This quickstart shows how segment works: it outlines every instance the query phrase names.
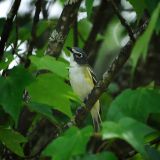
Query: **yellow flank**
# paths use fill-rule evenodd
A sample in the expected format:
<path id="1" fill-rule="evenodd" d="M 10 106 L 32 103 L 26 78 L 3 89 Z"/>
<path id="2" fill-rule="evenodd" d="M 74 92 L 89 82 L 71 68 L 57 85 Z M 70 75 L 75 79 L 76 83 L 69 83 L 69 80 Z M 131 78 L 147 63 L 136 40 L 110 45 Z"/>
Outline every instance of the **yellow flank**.
<path id="1" fill-rule="evenodd" d="M 89 69 L 86 68 L 88 67 L 84 67 L 83 70 L 84 76 L 86 80 L 90 85 L 94 86 L 94 85 L 91 73 L 90 73 Z"/>

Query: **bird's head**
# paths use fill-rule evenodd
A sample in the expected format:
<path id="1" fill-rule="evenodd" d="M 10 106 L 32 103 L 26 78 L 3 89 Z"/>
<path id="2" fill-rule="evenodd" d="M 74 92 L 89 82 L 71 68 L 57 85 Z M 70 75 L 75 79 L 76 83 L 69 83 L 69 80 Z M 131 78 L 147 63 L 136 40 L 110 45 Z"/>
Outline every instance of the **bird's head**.
<path id="1" fill-rule="evenodd" d="M 87 64 L 87 56 L 85 52 L 81 49 L 77 47 L 71 47 L 73 48 L 68 47 L 67 48 L 71 53 L 73 55 L 74 61 L 78 63 L 79 64 Z"/>

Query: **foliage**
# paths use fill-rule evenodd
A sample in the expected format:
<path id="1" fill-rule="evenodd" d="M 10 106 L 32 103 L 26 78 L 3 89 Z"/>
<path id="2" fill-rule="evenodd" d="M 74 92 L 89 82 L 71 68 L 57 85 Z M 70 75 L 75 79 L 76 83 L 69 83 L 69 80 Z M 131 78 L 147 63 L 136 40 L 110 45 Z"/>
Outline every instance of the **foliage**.
<path id="1" fill-rule="evenodd" d="M 149 42 L 154 31 L 156 24 L 157 24 L 160 13 L 160 3 L 156 8 L 153 13 L 150 21 L 148 26 L 146 30 L 143 34 L 137 41 L 138 42 L 136 42 L 131 54 L 132 55 L 131 58 L 133 61 L 133 70 L 137 64 L 139 57 L 142 56 L 144 60 L 145 59 L 146 59 L 148 47 Z"/>
<path id="2" fill-rule="evenodd" d="M 93 132 L 91 127 L 87 127 L 80 130 L 77 128 L 73 127 L 69 129 L 64 134 L 64 135 L 58 138 L 54 141 L 50 143 L 46 149 L 44 150 L 44 154 L 50 156 L 51 156 L 56 160 L 65 160 L 73 158 L 71 157 L 73 156 L 80 155 L 85 153 L 87 143 L 92 133 Z"/>
<path id="3" fill-rule="evenodd" d="M 146 18 L 148 22 L 145 30 L 135 42 L 131 51 L 123 48 L 128 42 L 128 34 L 125 27 L 120 22 L 120 17 L 116 17 L 116 13 L 112 8 L 111 1 L 103 1 L 85 0 L 80 7 L 75 11 L 77 0 L 68 0 L 46 1 L 41 4 L 41 0 L 31 1 L 30 8 L 32 9 L 25 14 L 18 13 L 13 19 L 13 25 L 8 26 L 11 30 L 8 37 L 5 42 L 4 53 L 0 53 L 0 159 L 7 159 L 9 155 L 14 159 L 23 159 L 36 158 L 39 154 L 39 159 L 70 160 L 116 160 L 120 159 L 137 160 L 160 160 L 159 136 L 160 110 L 160 81 L 159 70 L 160 58 L 159 54 L 160 50 L 160 4 L 159 0 L 126 0 L 131 6 L 129 9 L 121 3 L 116 4 L 119 13 L 136 14 L 136 21 L 132 20 L 126 23 L 135 31 L 139 31 Z M 68 71 L 69 67 L 69 53 L 65 47 L 75 46 L 75 42 L 81 48 L 89 50 L 88 57 L 89 61 L 93 61 L 92 66 L 97 74 L 97 80 L 101 79 L 103 74 L 122 49 L 122 54 L 132 53 L 126 65 L 116 68 L 116 71 L 122 70 L 119 74 L 112 79 L 108 80 L 110 84 L 109 88 L 103 88 L 104 94 L 100 97 L 102 123 L 100 132 L 95 133 L 93 130 L 91 119 L 88 115 L 81 127 L 76 126 L 74 120 L 75 116 L 80 113 L 78 107 L 85 105 L 73 91 L 69 81 Z M 50 6 L 58 5 L 62 8 L 67 8 L 68 10 L 61 20 L 59 17 L 50 17 Z M 61 51 L 61 56 L 55 57 L 48 52 L 49 47 L 48 42 L 57 40 L 52 49 L 56 51 Z M 72 16 L 71 8 L 80 15 L 87 14 L 80 19 L 78 15 L 77 27 Z M 1 38 L 6 21 L 6 17 L 0 17 L 0 32 Z M 57 33 L 59 37 L 49 38 L 53 30 Z M 40 15 L 38 15 L 38 5 L 42 5 L 40 8 Z M 64 25 L 60 26 L 63 23 L 67 23 L 67 27 L 63 29 Z M 99 10 L 99 5 L 107 5 L 100 8 L 104 11 Z M 0 39 L 0 49 L 3 43 Z M 116 65 L 112 64 L 114 70 Z M 36 3 L 36 7 L 32 6 Z M 69 28 L 69 32 L 65 31 Z M 32 13 L 35 13 L 34 18 Z"/>
<path id="4" fill-rule="evenodd" d="M 21 156 L 24 156 L 23 150 L 21 146 L 21 143 L 25 143 L 27 141 L 25 137 L 23 137 L 20 133 L 16 132 L 11 129 L 6 128 L 2 127 L 0 127 L 0 139 L 2 143 L 12 151 L 17 154 Z"/>
<path id="5" fill-rule="evenodd" d="M 103 139 L 107 139 L 116 138 L 124 139 L 126 141 L 131 145 L 138 151 L 146 158 L 147 158 L 147 154 L 144 147 L 144 139 L 147 135 L 152 133 L 154 131 L 151 128 L 141 123 L 130 118 L 121 118 L 118 123 L 108 121 L 103 123 L 102 126 L 103 126 L 102 133 Z"/>
<path id="6" fill-rule="evenodd" d="M 159 97 L 160 99 L 160 94 L 159 90 L 157 90 L 146 88 L 139 88 L 135 90 L 128 89 L 124 91 L 118 96 L 116 98 L 112 103 L 109 109 L 108 114 L 108 119 L 111 120 L 116 121 L 126 116 L 129 117 L 131 117 L 139 121 L 143 122 L 147 122 L 147 118 L 148 119 L 150 114 L 153 113 L 160 113 L 160 104 Z M 126 100 L 127 98 L 127 102 Z M 153 107 L 150 107 L 151 106 Z"/>

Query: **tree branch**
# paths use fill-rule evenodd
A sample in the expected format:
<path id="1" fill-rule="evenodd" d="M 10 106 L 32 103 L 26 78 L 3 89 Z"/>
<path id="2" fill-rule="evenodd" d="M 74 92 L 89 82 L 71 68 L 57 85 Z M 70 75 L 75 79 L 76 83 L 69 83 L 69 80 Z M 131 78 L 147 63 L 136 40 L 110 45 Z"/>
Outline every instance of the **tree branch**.
<path id="1" fill-rule="evenodd" d="M 77 16 L 76 14 L 76 19 L 74 23 L 73 30 L 73 38 L 74 46 L 77 46 L 78 48 L 78 27 Z"/>
<path id="2" fill-rule="evenodd" d="M 106 10 L 108 4 L 107 1 L 103 0 L 102 0 L 97 12 L 93 21 L 93 26 L 89 35 L 87 39 L 85 44 L 84 49 L 87 54 L 89 54 L 91 50 L 96 39 L 96 37 L 100 30 L 104 24 L 105 22 L 106 24 L 106 17 L 105 19 L 106 15 L 107 17 Z M 101 17 L 103 18 L 100 18 Z"/>
<path id="3" fill-rule="evenodd" d="M 41 11 L 42 4 L 42 0 L 37 0 L 35 4 L 36 8 L 35 14 L 34 15 L 32 28 L 31 35 L 31 40 L 29 44 L 28 52 L 28 56 L 31 55 L 32 55 L 33 48 L 36 42 L 37 35 L 36 37 L 36 35 L 37 25 L 39 21 L 39 15 Z"/>
<path id="4" fill-rule="evenodd" d="M 68 0 L 67 3 L 64 8 L 59 19 L 55 28 L 53 31 L 49 40 L 48 49 L 47 53 L 53 56 L 58 57 L 60 54 L 64 44 L 66 38 L 69 32 L 70 26 L 73 25 L 74 21 L 75 21 L 78 10 L 80 6 L 82 0 Z"/>
<path id="5" fill-rule="evenodd" d="M 1 36 L 0 45 L 0 61 L 2 60 L 4 52 L 5 45 L 8 39 L 10 33 L 12 29 L 13 23 L 14 18 L 18 11 L 19 5 L 20 7 L 21 0 L 15 0 L 12 6 L 10 11 L 9 12 L 7 16 L 7 18 L 5 22 Z"/>
<path id="6" fill-rule="evenodd" d="M 106 28 L 108 23 L 109 23 L 111 18 L 112 18 L 113 13 L 109 6 L 107 1 L 106 0 L 102 0 L 100 6 L 98 8 L 97 12 L 95 14 L 93 22 L 93 25 L 89 35 L 84 46 L 84 49 L 88 56 L 88 61 L 91 66 L 93 65 L 96 59 L 96 57 L 98 53 L 99 48 L 102 42 L 102 40 L 95 41 L 98 33 L 104 34 Z M 101 17 L 103 18 L 100 18 Z"/>
<path id="7" fill-rule="evenodd" d="M 12 55 L 13 53 L 13 56 L 16 52 L 17 53 L 18 37 L 19 37 L 18 31 L 18 27 L 17 16 L 16 14 L 15 21 L 15 41 L 13 45 Z"/>
<path id="8" fill-rule="evenodd" d="M 132 41 L 136 41 L 135 40 L 134 34 L 131 27 L 121 15 L 119 12 L 118 8 L 115 2 L 113 1 L 115 0 L 108 0 L 110 1 L 112 6 L 114 10 L 114 11 L 119 19 L 122 25 L 124 26 L 127 31 L 129 36 Z"/>
<path id="9" fill-rule="evenodd" d="M 48 2 L 45 0 L 42 2 L 42 11 L 43 17 L 44 19 L 48 19 L 48 9 L 47 11 L 46 6 Z"/>

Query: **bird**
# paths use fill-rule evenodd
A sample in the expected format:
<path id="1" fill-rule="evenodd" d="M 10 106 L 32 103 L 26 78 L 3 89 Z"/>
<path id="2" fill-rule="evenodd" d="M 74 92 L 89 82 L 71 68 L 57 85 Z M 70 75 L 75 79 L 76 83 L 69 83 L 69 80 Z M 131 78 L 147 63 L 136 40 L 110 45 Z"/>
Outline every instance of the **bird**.
<path id="1" fill-rule="evenodd" d="M 73 90 L 82 101 L 86 100 L 85 99 L 94 87 L 97 82 L 96 79 L 96 77 L 93 71 L 90 67 L 87 62 L 87 54 L 81 49 L 77 47 L 67 47 L 71 54 L 70 55 L 70 59 L 69 74 L 69 78 L 71 86 Z M 101 131 L 100 130 L 100 125 L 101 121 L 100 112 L 100 104 L 98 99 L 97 101 L 94 105 L 91 110 L 91 114 L 93 122 L 93 124 L 95 132 Z"/>

